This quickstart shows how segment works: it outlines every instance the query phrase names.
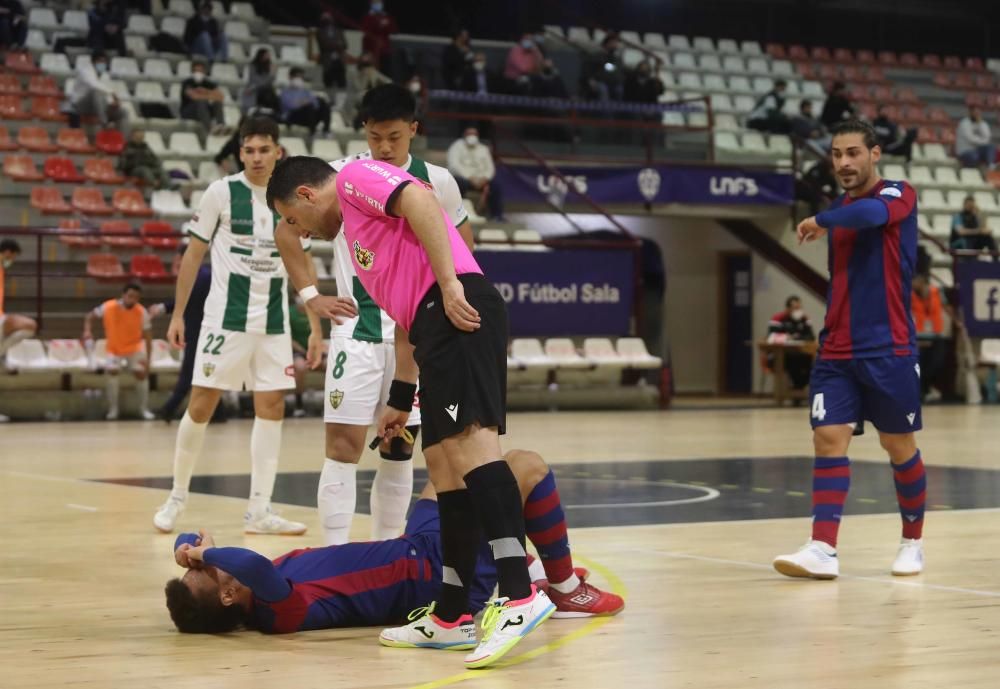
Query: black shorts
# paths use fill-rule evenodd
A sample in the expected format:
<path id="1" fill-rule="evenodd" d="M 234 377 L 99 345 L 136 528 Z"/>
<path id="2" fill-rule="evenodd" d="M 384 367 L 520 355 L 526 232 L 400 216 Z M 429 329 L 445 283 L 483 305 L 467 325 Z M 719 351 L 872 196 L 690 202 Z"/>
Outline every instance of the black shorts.
<path id="1" fill-rule="evenodd" d="M 453 326 L 444 311 L 440 288 L 435 284 L 422 299 L 412 325 L 409 339 L 415 348 L 414 357 L 419 369 L 422 446 L 427 448 L 461 432 L 472 424 L 498 428 L 500 434 L 505 433 L 508 320 L 505 303 L 499 293 L 481 274 L 463 274 L 458 277 L 465 290 L 465 298 L 480 315 L 481 327 L 473 332 L 463 332 Z"/>

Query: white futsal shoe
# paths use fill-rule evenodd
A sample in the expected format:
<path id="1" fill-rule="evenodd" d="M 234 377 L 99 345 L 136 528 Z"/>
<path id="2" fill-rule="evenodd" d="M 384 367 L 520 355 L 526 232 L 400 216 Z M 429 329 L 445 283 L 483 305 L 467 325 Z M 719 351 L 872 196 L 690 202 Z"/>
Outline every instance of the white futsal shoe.
<path id="1" fill-rule="evenodd" d="M 256 514 L 246 513 L 244 517 L 244 532 L 248 534 L 281 535 L 300 535 L 305 533 L 308 528 L 305 524 L 289 520 L 282 517 L 269 506 L 266 511 Z"/>
<path id="2" fill-rule="evenodd" d="M 464 657 L 466 668 L 475 669 L 486 667 L 498 661 L 512 649 L 518 642 L 555 612 L 556 608 L 545 592 L 533 584 L 531 584 L 532 596 L 519 601 L 512 601 L 507 598 L 497 598 L 487 604 L 481 624 L 483 637 L 476 649 Z"/>
<path id="3" fill-rule="evenodd" d="M 910 539 L 902 538 L 897 554 L 892 566 L 891 573 L 897 576 L 909 576 L 919 574 L 923 571 L 924 559 L 922 543 L 922 539 Z"/>
<path id="4" fill-rule="evenodd" d="M 792 554 L 778 556 L 773 562 L 773 566 L 778 572 L 791 577 L 800 577 L 820 579 L 835 579 L 839 574 L 839 563 L 835 548 L 821 541 L 810 540 L 796 552 Z"/>
<path id="5" fill-rule="evenodd" d="M 171 533 L 174 529 L 177 520 L 184 511 L 185 507 L 185 502 L 171 496 L 158 510 L 155 514 L 153 520 L 154 527 L 159 531 L 163 533 Z"/>
<path id="6" fill-rule="evenodd" d="M 429 606 L 415 609 L 408 616 L 409 624 L 399 627 L 383 629 L 378 639 L 381 645 L 397 648 L 426 648 L 461 651 L 474 649 L 476 645 L 475 623 L 471 615 L 465 614 L 453 623 L 446 623 L 433 614 L 436 603 L 432 602 Z"/>

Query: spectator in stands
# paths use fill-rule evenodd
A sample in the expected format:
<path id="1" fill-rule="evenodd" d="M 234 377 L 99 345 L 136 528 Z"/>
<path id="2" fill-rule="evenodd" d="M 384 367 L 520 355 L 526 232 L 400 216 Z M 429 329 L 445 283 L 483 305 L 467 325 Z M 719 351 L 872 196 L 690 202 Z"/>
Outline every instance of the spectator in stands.
<path id="1" fill-rule="evenodd" d="M 613 32 L 605 36 L 602 42 L 601 50 L 589 57 L 583 71 L 583 92 L 586 98 L 602 101 L 622 101 L 624 72 L 621 60 L 621 50 L 620 41 L 617 34 Z"/>
<path id="2" fill-rule="evenodd" d="M 557 68 L 551 59 L 546 58 L 543 62 L 541 70 L 534 84 L 535 90 L 533 95 L 540 97 L 559 98 L 569 98 L 568 92 L 564 82 Z"/>
<path id="3" fill-rule="evenodd" d="M 343 34 L 335 25 L 333 15 L 329 12 L 324 12 L 320 17 L 319 25 L 317 29 L 316 37 L 319 53 L 319 63 L 322 70 L 322 79 L 330 100 L 335 104 L 339 103 L 338 93 L 340 93 L 340 101 L 344 97 L 343 92 L 347 87 L 346 75 L 347 47 Z"/>
<path id="4" fill-rule="evenodd" d="M 932 390 L 945 366 L 947 354 L 947 345 L 944 329 L 944 299 L 938 287 L 931 283 L 929 274 L 924 273 L 915 273 L 912 279 L 911 309 L 917 335 L 922 344 L 919 348 L 921 392 L 924 401 L 935 401 L 941 398 L 940 392 Z"/>
<path id="5" fill-rule="evenodd" d="M 832 138 L 827 134 L 824 126 L 813 114 L 812 102 L 804 99 L 800 104 L 800 112 L 790 119 L 791 135 L 808 148 L 822 158 L 829 155 Z"/>
<path id="6" fill-rule="evenodd" d="M 357 69 L 349 75 L 347 98 L 344 105 L 344 120 L 352 122 L 355 129 L 360 129 L 360 123 L 357 119 L 357 108 L 365 94 L 369 90 L 375 86 L 385 83 L 393 83 L 391 79 L 376 68 L 373 55 L 369 53 L 363 53 L 357 65 Z"/>
<path id="7" fill-rule="evenodd" d="M 162 163 L 158 157 L 145 142 L 145 132 L 139 128 L 133 128 L 118 161 L 118 169 L 127 177 L 137 178 L 141 184 L 150 186 L 156 189 L 171 188 L 175 186 L 163 167 Z"/>
<path id="8" fill-rule="evenodd" d="M 452 40 L 444 49 L 442 55 L 442 74 L 446 88 L 451 89 L 459 89 L 465 70 L 475 57 L 470 46 L 469 32 L 463 28 L 454 35 Z"/>
<path id="9" fill-rule="evenodd" d="M 486 55 L 482 53 L 476 53 L 472 62 L 466 66 L 459 84 L 459 90 L 484 95 L 499 92 L 498 76 L 492 71 L 488 69 Z"/>
<path id="10" fill-rule="evenodd" d="M 972 105 L 969 109 L 969 114 L 959 122 L 956 132 L 955 151 L 958 158 L 964 167 L 979 167 L 985 172 L 992 167 L 995 161 L 995 148 L 991 142 L 991 130 L 987 122 L 983 118 L 979 106 Z"/>
<path id="11" fill-rule="evenodd" d="M 126 10 L 123 2 L 119 0 L 98 0 L 88 12 L 89 30 L 87 44 L 91 50 L 104 52 L 114 50 L 124 57 L 126 50 L 124 31 L 126 24 Z"/>
<path id="12" fill-rule="evenodd" d="M 245 114 L 252 108 L 258 106 L 261 95 L 263 95 L 265 102 L 270 94 L 262 94 L 264 90 L 274 91 L 275 72 L 272 61 L 270 50 L 266 48 L 258 48 L 247 70 L 247 82 L 240 94 L 240 103 L 241 113 Z"/>
<path id="13" fill-rule="evenodd" d="M 787 297 L 785 310 L 774 315 L 769 322 L 768 331 L 768 342 L 782 344 L 793 342 L 809 342 L 815 340 L 815 335 L 810 321 L 803 309 L 801 300 L 797 295 Z M 786 351 L 784 358 L 785 370 L 795 390 L 805 389 L 809 382 L 813 357 L 809 353 L 798 351 Z M 774 354 L 768 354 L 768 366 L 773 369 L 774 361 Z"/>
<path id="14" fill-rule="evenodd" d="M 855 110 L 849 99 L 846 85 L 842 82 L 833 82 L 822 112 L 820 118 L 825 126 L 830 129 L 841 121 L 855 117 Z"/>
<path id="15" fill-rule="evenodd" d="M 362 46 L 362 52 L 370 54 L 372 62 L 382 73 L 393 73 L 391 35 L 399 31 L 395 18 L 386 12 L 382 0 L 371 0 L 369 13 L 364 17 L 361 23 L 361 29 L 363 33 Z"/>
<path id="16" fill-rule="evenodd" d="M 315 134 L 317 126 L 322 123 L 324 133 L 329 133 L 331 118 L 331 109 L 329 103 L 315 94 L 305 81 L 305 71 L 301 68 L 297 67 L 291 69 L 289 73 L 290 81 L 288 86 L 282 88 L 280 98 L 282 119 L 286 124 L 299 125 L 309 128 L 311 134 Z"/>
<path id="17" fill-rule="evenodd" d="M 974 199 L 971 195 L 964 198 L 963 209 L 953 216 L 950 240 L 950 248 L 954 250 L 977 251 L 988 251 L 994 255 L 994 260 L 999 260 L 997 243 L 976 204 Z"/>
<path id="18" fill-rule="evenodd" d="M 808 203 L 811 211 L 810 215 L 814 215 L 827 206 L 839 193 L 838 183 L 833 173 L 833 168 L 829 156 L 823 156 L 803 174 L 801 179 L 796 181 L 795 187 L 796 199 Z"/>
<path id="19" fill-rule="evenodd" d="M 223 130 L 223 102 L 224 98 L 221 88 L 207 77 L 207 67 L 204 61 L 194 61 L 191 67 L 191 75 L 182 83 L 180 117 L 199 121 L 205 129 L 217 132 Z"/>
<path id="20" fill-rule="evenodd" d="M 506 221 L 503 212 L 502 188 L 494 182 L 495 166 L 490 149 L 480 141 L 476 127 L 467 127 L 462 137 L 449 146 L 447 157 L 448 168 L 456 180 L 463 196 L 470 190 L 481 191 L 480 208 L 485 204 L 490 218 L 502 222 Z"/>
<path id="21" fill-rule="evenodd" d="M 28 27 L 25 10 L 20 0 L 0 0 L 0 48 L 18 50 L 23 49 L 27 37 Z"/>
<path id="22" fill-rule="evenodd" d="M 211 62 L 219 61 L 224 62 L 228 60 L 228 40 L 222 26 L 212 15 L 213 6 L 211 0 L 203 0 L 199 5 L 197 14 L 189 18 L 185 26 L 184 41 L 190 51 L 194 55 L 199 55 Z"/>
<path id="23" fill-rule="evenodd" d="M 531 92 L 534 78 L 541 70 L 544 57 L 534 42 L 534 32 L 524 32 L 518 43 L 511 47 L 507 55 L 504 72 L 504 76 L 512 85 L 514 90 L 519 93 L 526 94 Z"/>
<path id="24" fill-rule="evenodd" d="M 907 163 L 911 162 L 913 144 L 917 137 L 918 131 L 915 127 L 904 131 L 889 118 L 887 109 L 885 105 L 880 105 L 877 112 L 877 116 L 872 123 L 880 146 L 884 154 L 900 156 L 904 157 Z"/>
<path id="25" fill-rule="evenodd" d="M 638 103 L 653 104 L 657 103 L 660 95 L 664 92 L 665 87 L 649 60 L 643 60 L 626 76 L 623 93 L 625 101 Z"/>
<path id="26" fill-rule="evenodd" d="M 132 371 L 138 382 L 139 408 L 141 417 L 147 421 L 156 418 L 148 409 L 148 397 L 149 389 L 148 378 L 149 366 L 148 353 L 152 352 L 152 316 L 140 303 L 142 292 L 141 285 L 130 283 L 125 286 L 122 296 L 118 299 L 110 299 L 85 315 L 82 338 L 85 343 L 93 343 L 92 323 L 94 318 L 102 319 L 106 341 L 107 358 L 103 365 L 107 380 L 107 394 L 109 405 L 107 420 L 117 420 L 119 415 L 119 374 L 123 368 Z"/>
<path id="27" fill-rule="evenodd" d="M 68 114 L 70 127 L 80 128 L 82 117 L 96 117 L 103 127 L 115 126 L 122 118 L 122 112 L 118 98 L 113 91 L 107 75 L 108 69 L 108 59 L 106 54 L 98 50 L 91 55 L 91 61 L 77 59 L 74 84 L 62 109 Z"/>
<path id="28" fill-rule="evenodd" d="M 792 125 L 790 119 L 783 111 L 785 102 L 784 93 L 787 87 L 787 83 L 780 79 L 774 82 L 772 90 L 760 98 L 748 116 L 747 126 L 756 130 L 776 134 L 787 134 L 791 131 Z"/>
<path id="29" fill-rule="evenodd" d="M 5 271 L 10 268 L 21 253 L 21 247 L 17 241 L 10 239 L 5 239 L 0 242 L 0 361 L 3 360 L 8 350 L 19 342 L 34 336 L 37 330 L 37 324 L 35 320 L 26 316 L 6 313 L 4 307 L 5 285 Z M 0 422 L 9 420 L 0 414 Z"/>

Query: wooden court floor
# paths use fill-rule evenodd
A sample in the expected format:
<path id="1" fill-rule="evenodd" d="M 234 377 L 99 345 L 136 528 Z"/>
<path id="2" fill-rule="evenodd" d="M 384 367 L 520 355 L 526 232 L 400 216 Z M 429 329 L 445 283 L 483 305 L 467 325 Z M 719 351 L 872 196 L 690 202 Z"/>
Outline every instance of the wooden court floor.
<path id="1" fill-rule="evenodd" d="M 372 628 L 320 631 L 278 637 L 246 632 L 217 637 L 180 635 L 173 629 L 163 602 L 163 582 L 180 572 L 171 559 L 172 537 L 154 533 L 150 518 L 167 491 L 91 480 L 169 476 L 175 428 L 157 422 L 0 425 L 0 518 L 3 528 L 0 568 L 0 687 L 126 687 L 130 689 L 232 687 L 372 687 L 663 688 L 667 687 L 836 689 L 993 688 L 1000 686 L 1000 496 L 993 472 L 1000 471 L 1000 407 L 928 407 L 920 442 L 927 464 L 953 483 L 953 493 L 926 517 L 927 572 L 904 580 L 889 576 L 900 520 L 861 484 L 892 481 L 873 434 L 857 440 L 850 455 L 866 472 L 857 473 L 848 507 L 840 544 L 842 577 L 833 583 L 784 579 L 769 567 L 773 556 L 796 549 L 808 536 L 808 497 L 784 471 L 812 455 L 804 409 L 696 410 L 631 413 L 545 413 L 512 415 L 505 446 L 538 449 L 555 468 L 575 501 L 591 501 L 591 509 L 568 510 L 574 556 L 593 571 L 593 582 L 623 593 L 628 607 L 618 617 L 593 620 L 551 620 L 525 641 L 501 667 L 465 673 L 458 653 L 382 649 Z M 725 481 L 701 480 L 692 485 L 715 498 L 706 503 L 665 505 L 654 523 L 574 529 L 574 515 L 629 514 L 628 506 L 611 507 L 618 488 L 590 489 L 585 465 L 614 462 L 632 484 L 669 484 L 669 468 L 729 467 L 735 458 L 749 458 L 751 467 L 779 467 L 755 474 L 738 504 Z M 193 493 L 180 527 L 212 529 L 220 543 L 246 545 L 272 556 L 317 542 L 314 535 L 287 538 L 242 535 L 243 498 Z M 196 475 L 245 473 L 248 469 L 248 420 L 212 426 Z M 322 461 L 322 425 L 316 418 L 286 422 L 281 473 L 318 472 Z M 283 514 L 315 526 L 315 510 L 301 505 L 283 505 Z M 726 519 L 731 510 L 777 509 L 782 517 Z M 358 515 L 353 533 L 366 537 L 369 517 Z M 698 510 L 715 510 L 710 520 L 684 521 Z"/>

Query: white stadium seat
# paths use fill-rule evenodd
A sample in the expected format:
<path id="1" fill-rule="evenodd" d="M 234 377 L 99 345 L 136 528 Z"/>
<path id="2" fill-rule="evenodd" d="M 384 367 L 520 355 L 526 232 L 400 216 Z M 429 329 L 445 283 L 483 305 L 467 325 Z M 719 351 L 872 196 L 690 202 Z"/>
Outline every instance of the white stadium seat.
<path id="1" fill-rule="evenodd" d="M 28 339 L 20 342 L 9 349 L 6 355 L 6 366 L 9 370 L 20 371 L 39 371 L 51 369 L 49 360 L 41 340 L 35 339 Z"/>
<path id="2" fill-rule="evenodd" d="M 128 19 L 126 30 L 127 34 L 146 36 L 151 36 L 158 33 L 152 16 L 139 14 L 132 14 Z"/>
<path id="3" fill-rule="evenodd" d="M 655 369 L 662 367 L 662 358 L 651 355 L 648 351 L 642 338 L 620 338 L 617 342 L 617 349 L 619 354 L 629 362 L 630 367 L 638 369 Z"/>
<path id="4" fill-rule="evenodd" d="M 544 344 L 545 352 L 554 362 L 556 367 L 556 378 L 559 384 L 581 384 L 589 381 L 594 368 L 593 364 L 579 354 L 571 339 L 565 338 L 548 338 Z"/>
<path id="5" fill-rule="evenodd" d="M 57 339 L 49 341 L 48 356 L 50 367 L 62 370 L 86 370 L 91 367 L 88 357 L 79 340 L 75 339 Z"/>
<path id="6" fill-rule="evenodd" d="M 312 155 L 323 159 L 329 161 L 337 160 L 344 157 L 343 151 L 338 141 L 333 139 L 314 138 L 313 142 Z"/>
<path id="7" fill-rule="evenodd" d="M 152 343 L 153 352 L 151 357 L 150 366 L 151 370 L 155 372 L 163 372 L 178 371 L 181 366 L 181 362 L 174 357 L 172 349 L 167 341 L 162 339 L 154 339 Z"/>
<path id="8" fill-rule="evenodd" d="M 514 248 L 510 243 L 510 238 L 505 230 L 493 228 L 482 228 L 476 236 L 477 248 L 481 250 L 498 251 L 504 251 L 513 250 Z"/>
<path id="9" fill-rule="evenodd" d="M 190 218 L 192 215 L 192 209 L 185 204 L 181 195 L 178 191 L 166 190 L 157 190 L 152 192 L 150 205 L 154 212 L 161 217 Z"/>
<path id="10" fill-rule="evenodd" d="M 620 383 L 622 371 L 630 364 L 615 349 L 610 339 L 606 338 L 586 338 L 583 343 L 583 350 L 585 358 L 597 366 L 592 375 L 596 382 L 600 382 L 616 384 Z"/>

